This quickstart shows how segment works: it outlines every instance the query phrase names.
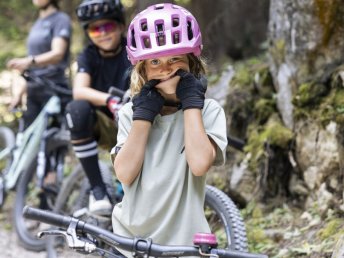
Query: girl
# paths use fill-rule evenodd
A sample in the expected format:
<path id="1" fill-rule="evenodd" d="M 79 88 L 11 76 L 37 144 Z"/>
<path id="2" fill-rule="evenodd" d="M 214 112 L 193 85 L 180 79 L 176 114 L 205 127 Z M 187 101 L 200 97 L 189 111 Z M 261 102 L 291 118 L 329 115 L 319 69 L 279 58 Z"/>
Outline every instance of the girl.
<path id="1" fill-rule="evenodd" d="M 119 128 L 116 147 L 112 150 L 115 173 L 124 186 L 124 200 L 115 206 L 112 216 L 113 232 L 130 237 L 137 236 L 152 239 L 154 243 L 173 245 L 192 244 L 193 235 L 198 232 L 210 232 L 203 210 L 205 191 L 206 173 L 212 165 L 224 164 L 226 144 L 226 124 L 224 111 L 216 101 L 205 98 L 205 89 L 200 80 L 205 71 L 203 63 L 200 58 L 202 42 L 198 24 L 195 18 L 184 8 L 171 4 L 156 4 L 139 13 L 129 25 L 127 40 L 127 50 L 130 61 L 134 66 L 131 76 L 131 89 L 134 101 L 125 105 L 119 112 Z"/>
<path id="2" fill-rule="evenodd" d="M 129 74 L 128 70 L 131 65 L 127 57 L 125 48 L 126 44 L 124 36 L 125 28 L 124 9 L 122 3 L 118 0 L 83 0 L 76 10 L 77 17 L 87 36 L 89 43 L 77 57 L 78 69 L 74 79 L 73 90 L 73 100 L 67 105 L 66 116 L 71 135 L 73 148 L 89 180 L 91 187 L 91 192 L 89 200 L 89 211 L 94 214 L 110 217 L 113 207 L 107 195 L 106 187 L 101 175 L 98 159 L 98 146 L 109 151 L 116 143 L 116 136 L 117 130 L 113 120 L 119 106 L 118 99 L 108 93 L 109 88 L 113 86 L 124 91 L 129 88 Z"/>

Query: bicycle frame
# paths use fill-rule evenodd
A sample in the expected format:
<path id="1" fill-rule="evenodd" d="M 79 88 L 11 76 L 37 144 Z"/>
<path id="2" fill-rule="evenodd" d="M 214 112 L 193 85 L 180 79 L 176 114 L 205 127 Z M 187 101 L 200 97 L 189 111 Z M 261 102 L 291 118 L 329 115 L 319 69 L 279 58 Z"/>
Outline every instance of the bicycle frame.
<path id="1" fill-rule="evenodd" d="M 0 178 L 0 185 L 3 185 L 5 192 L 14 189 L 19 177 L 22 172 L 37 156 L 40 148 L 40 144 L 50 116 L 61 112 L 61 103 L 60 98 L 56 96 L 52 96 L 48 101 L 32 124 L 25 130 L 17 135 L 16 142 L 15 146 L 10 150 L 6 149 L 0 152 L 0 160 L 7 156 L 12 154 L 12 159 L 11 164 L 9 168 Z"/>

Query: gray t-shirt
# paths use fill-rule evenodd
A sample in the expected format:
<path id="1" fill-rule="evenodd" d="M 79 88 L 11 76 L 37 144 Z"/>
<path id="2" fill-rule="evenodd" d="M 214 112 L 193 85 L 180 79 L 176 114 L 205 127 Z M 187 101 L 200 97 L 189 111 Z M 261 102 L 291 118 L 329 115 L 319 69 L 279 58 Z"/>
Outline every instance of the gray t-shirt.
<path id="1" fill-rule="evenodd" d="M 187 165 L 184 148 L 184 121 L 183 110 L 179 111 L 173 114 L 164 116 L 158 115 L 152 126 L 145 153 L 144 164 L 141 172 L 130 186 L 123 186 L 124 196 L 122 202 L 116 205 L 113 211 L 112 217 L 113 231 L 118 234 L 130 237 L 137 236 L 153 239 L 153 243 L 173 245 L 192 244 L 193 235 L 198 232 L 211 232 L 205 218 L 203 206 L 204 204 L 206 176 L 198 177 L 194 176 Z M 215 100 L 206 99 L 202 113 L 204 126 L 208 136 L 212 138 L 217 145 L 217 153 L 215 165 L 222 165 L 225 160 L 225 150 L 227 145 L 226 130 L 226 119 L 223 109 Z M 119 127 L 116 146 L 112 151 L 123 145 L 127 138 L 132 125 L 132 103 L 128 103 L 119 111 Z M 131 256 L 128 252 L 124 254 Z"/>
<path id="2" fill-rule="evenodd" d="M 41 67 L 33 68 L 34 73 L 41 76 L 45 76 L 50 79 L 58 83 L 66 83 L 65 70 L 69 66 L 70 52 L 70 45 L 72 29 L 71 26 L 71 22 L 69 16 L 62 12 L 58 11 L 46 17 L 41 19 L 37 19 L 33 25 L 28 36 L 27 43 L 27 47 L 28 55 L 33 55 L 33 56 L 48 52 L 51 50 L 51 44 L 53 39 L 59 37 L 66 39 L 68 43 L 68 48 L 64 57 L 62 61 L 56 64 L 49 65 L 45 67 Z"/>

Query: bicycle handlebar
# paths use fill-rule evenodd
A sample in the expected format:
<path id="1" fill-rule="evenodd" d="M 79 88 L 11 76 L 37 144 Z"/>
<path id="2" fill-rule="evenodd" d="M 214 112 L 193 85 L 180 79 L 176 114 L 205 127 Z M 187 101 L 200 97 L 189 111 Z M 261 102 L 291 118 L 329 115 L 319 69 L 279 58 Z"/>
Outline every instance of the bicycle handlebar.
<path id="1" fill-rule="evenodd" d="M 40 76 L 34 74 L 28 70 L 25 70 L 21 75 L 25 80 L 29 82 L 33 82 L 37 84 L 38 85 L 37 87 L 46 85 L 54 91 L 55 93 L 67 96 L 72 96 L 72 90 L 67 88 L 62 87 L 58 85 L 52 81 L 44 77 L 40 77 Z"/>
<path id="2" fill-rule="evenodd" d="M 111 95 L 116 96 L 120 98 L 122 103 L 124 104 L 128 102 L 130 98 L 130 93 L 127 89 L 127 91 L 124 91 L 113 86 L 112 86 L 110 87 L 109 88 L 108 93 Z"/>
<path id="3" fill-rule="evenodd" d="M 236 150 L 243 151 L 245 144 L 246 144 L 244 140 L 240 139 L 230 135 L 228 135 L 227 138 L 228 146 L 230 146 L 236 149 Z"/>
<path id="4" fill-rule="evenodd" d="M 151 239 L 130 238 L 124 237 L 113 233 L 75 218 L 58 214 L 52 212 L 26 206 L 23 208 L 23 216 L 26 218 L 31 219 L 52 225 L 62 228 L 66 230 L 71 227 L 72 224 L 75 225 L 75 231 L 84 234 L 89 234 L 97 237 L 113 247 L 117 247 L 128 251 L 143 255 L 143 254 L 155 257 L 167 257 L 176 256 L 180 257 L 185 256 L 196 256 L 201 257 L 199 246 L 166 246 L 152 243 Z M 230 250 L 213 248 L 210 252 L 213 255 L 218 255 L 219 257 L 236 258 L 268 258 L 268 256 L 260 254 L 254 254 Z"/>

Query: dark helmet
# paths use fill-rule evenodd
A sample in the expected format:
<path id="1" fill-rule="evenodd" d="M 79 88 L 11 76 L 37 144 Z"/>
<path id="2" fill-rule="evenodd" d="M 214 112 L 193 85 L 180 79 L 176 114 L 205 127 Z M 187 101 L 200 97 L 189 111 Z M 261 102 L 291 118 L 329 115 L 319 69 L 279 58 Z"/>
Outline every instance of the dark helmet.
<path id="1" fill-rule="evenodd" d="M 84 0 L 76 9 L 76 14 L 80 23 L 85 29 L 88 25 L 88 24 L 94 21 L 101 19 L 110 19 L 115 20 L 123 24 L 124 24 L 124 10 L 123 6 L 119 0 Z"/>

